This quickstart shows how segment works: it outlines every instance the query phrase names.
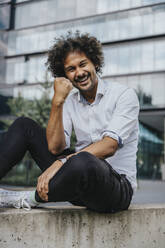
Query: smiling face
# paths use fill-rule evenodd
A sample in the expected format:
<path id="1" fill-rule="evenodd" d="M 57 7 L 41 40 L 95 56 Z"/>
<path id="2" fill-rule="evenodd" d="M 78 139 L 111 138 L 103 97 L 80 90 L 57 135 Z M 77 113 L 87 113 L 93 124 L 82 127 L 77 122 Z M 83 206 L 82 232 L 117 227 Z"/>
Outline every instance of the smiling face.
<path id="1" fill-rule="evenodd" d="M 75 51 L 69 53 L 64 62 L 64 69 L 66 77 L 72 82 L 73 86 L 74 86 L 78 89 L 85 95 L 85 93 L 90 92 L 94 94 L 96 93 L 97 85 L 98 81 L 96 73 L 95 67 L 91 61 L 92 60 L 89 60 L 83 52 Z"/>

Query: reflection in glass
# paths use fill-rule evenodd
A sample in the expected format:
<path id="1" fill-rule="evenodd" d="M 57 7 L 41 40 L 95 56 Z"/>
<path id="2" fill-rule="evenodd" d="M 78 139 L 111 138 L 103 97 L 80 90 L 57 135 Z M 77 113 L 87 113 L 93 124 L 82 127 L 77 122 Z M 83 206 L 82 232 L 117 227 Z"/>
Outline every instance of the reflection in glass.
<path id="1" fill-rule="evenodd" d="M 140 72 L 144 72 L 160 70 L 164 70 L 165 60 L 165 39 L 160 40 L 141 41 L 135 42 L 129 42 L 125 44 L 119 45 L 104 46 L 103 48 L 105 56 L 105 61 L 106 61 L 104 70 L 103 72 L 104 76 L 116 74 L 122 74 Z"/>
<path id="2" fill-rule="evenodd" d="M 105 1 L 99 0 L 91 0 L 89 5 L 89 0 L 80 1 L 82 0 L 72 0 L 68 1 L 64 0 L 51 0 L 33 1 L 17 0 L 17 3 L 21 2 L 25 2 L 24 4 L 20 4 L 16 5 L 16 23 L 15 21 L 16 28 L 30 27 L 38 25 L 46 24 L 75 18 L 80 17 L 87 16 L 104 13 L 131 8 L 144 5 L 149 5 L 154 3 L 165 2 L 160 0 L 155 2 L 154 0 L 132 0 L 134 1 L 128 0 L 103 0 Z M 66 14 L 61 14 L 61 12 L 64 13 Z"/>
<path id="3" fill-rule="evenodd" d="M 153 120 L 155 117 L 154 113 L 150 116 L 146 115 L 144 118 L 146 123 L 142 122 L 139 127 L 140 128 L 139 143 L 139 147 L 137 157 L 137 161 L 138 177 L 154 179 L 160 179 L 161 177 L 161 168 L 163 161 L 163 148 L 164 144 L 163 139 L 164 132 L 158 128 L 159 124 L 157 122 L 154 128 L 150 125 L 150 120 Z M 163 127 L 163 118 L 160 118 L 161 124 Z"/>
<path id="4" fill-rule="evenodd" d="M 51 78 L 49 74 L 47 75 L 45 63 L 47 58 L 46 54 L 41 56 L 35 56 L 27 57 L 29 58 L 25 61 L 24 57 L 14 58 L 5 60 L 7 61 L 6 84 L 25 83 L 32 83 L 45 82 L 46 79 L 50 80 L 50 78 Z"/>
<path id="5" fill-rule="evenodd" d="M 61 0 L 60 1 L 56 0 L 51 0 L 47 1 L 43 0 L 45 1 L 36 1 L 32 2 L 32 1 L 26 4 L 16 5 L 16 15 L 15 24 L 16 28 L 30 27 L 45 24 L 51 23 L 59 21 L 63 21 L 69 19 L 71 19 L 77 17 L 76 12 L 76 0 L 69 1 Z M 87 15 L 90 13 L 87 13 L 88 8 L 84 8 L 86 9 L 86 11 L 85 15 Z"/>
<path id="6" fill-rule="evenodd" d="M 157 9 L 154 7 L 150 7 L 143 9 L 131 10 L 124 12 L 108 14 L 100 16 L 90 17 L 84 19 L 61 23 L 24 30 L 17 31 L 13 31 L 9 33 L 9 55 L 24 53 L 29 53 L 37 51 L 47 51 L 48 47 L 51 45 L 54 38 L 66 33 L 69 29 L 70 30 L 74 31 L 78 29 L 82 32 L 89 32 L 103 42 L 134 38 L 136 37 L 160 33 L 165 33 L 165 27 L 164 23 L 162 19 L 165 14 L 165 5 L 162 5 L 162 8 Z M 155 23 L 153 26 L 153 21 Z"/>
<path id="7" fill-rule="evenodd" d="M 42 1 L 30 1 L 24 4 L 16 5 L 16 23 L 15 21 L 16 28 L 20 28 L 33 26 L 45 24 L 79 17 L 92 15 L 115 11 L 125 9 L 127 9 L 139 6 L 144 5 L 155 3 L 154 1 L 145 1 L 141 3 L 141 0 L 133 0 L 135 1 L 127 0 L 103 0 L 105 1 L 99 0 L 95 1 L 95 0 L 90 1 L 90 5 L 87 0 L 82 1 L 78 0 L 64 1 L 66 0 L 50 0 L 48 1 L 44 0 Z M 17 3 L 24 2 L 20 0 L 18 0 Z M 62 9 L 62 13 L 66 13 L 64 15 L 60 14 Z M 156 2 L 165 2 L 160 0 Z"/>
<path id="8" fill-rule="evenodd" d="M 154 73 L 156 74 L 137 75 L 129 76 L 111 77 L 104 79 L 108 82 L 112 81 L 122 83 L 132 88 L 134 88 L 138 95 L 141 107 L 164 108 L 165 106 L 165 73 Z"/>
<path id="9" fill-rule="evenodd" d="M 152 71 L 159 70 L 164 70 L 165 58 L 165 39 L 161 40 L 130 42 L 120 45 L 109 45 L 103 46 L 103 49 L 105 57 L 105 65 L 103 71 L 103 75 L 106 76 L 122 74 L 127 74 L 131 73 Z M 26 62 L 21 57 L 17 59 L 7 59 L 7 70 L 14 70 L 15 74 L 11 77 L 12 73 L 7 72 L 7 82 L 11 83 L 24 81 L 31 82 L 42 81 L 45 71 L 45 67 L 44 63 L 46 60 L 46 55 L 44 56 L 31 56 Z M 19 73 L 20 68 L 21 68 L 21 72 Z"/>

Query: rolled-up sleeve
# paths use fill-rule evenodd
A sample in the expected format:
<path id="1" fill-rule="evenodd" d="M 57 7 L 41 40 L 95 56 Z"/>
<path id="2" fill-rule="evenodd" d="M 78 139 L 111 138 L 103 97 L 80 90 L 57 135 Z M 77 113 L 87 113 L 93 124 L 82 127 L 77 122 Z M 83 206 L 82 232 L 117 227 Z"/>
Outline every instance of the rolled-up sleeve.
<path id="1" fill-rule="evenodd" d="M 123 92 L 121 94 L 116 101 L 116 105 L 111 119 L 107 125 L 106 126 L 106 130 L 104 130 L 102 134 L 102 138 L 106 136 L 110 137 L 116 140 L 117 140 L 119 148 L 121 148 L 129 138 L 132 132 L 136 129 L 137 129 L 138 118 L 139 110 L 139 102 L 136 94 L 134 90 L 130 88 L 128 88 Z"/>
<path id="2" fill-rule="evenodd" d="M 63 120 L 64 132 L 66 145 L 65 149 L 66 149 L 70 147 L 70 140 L 72 132 L 72 123 L 70 114 L 68 110 L 68 106 L 66 106 L 70 103 L 66 102 L 65 101 L 63 108 Z"/>

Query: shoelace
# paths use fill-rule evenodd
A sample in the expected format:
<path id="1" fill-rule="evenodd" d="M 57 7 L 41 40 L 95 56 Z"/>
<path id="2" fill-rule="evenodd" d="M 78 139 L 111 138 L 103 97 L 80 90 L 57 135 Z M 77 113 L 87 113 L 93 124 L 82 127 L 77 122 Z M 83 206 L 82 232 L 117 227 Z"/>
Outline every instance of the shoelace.
<path id="1" fill-rule="evenodd" d="M 23 197 L 16 202 L 14 203 L 16 204 L 13 204 L 14 207 L 18 209 L 22 208 L 23 209 L 28 211 L 31 210 L 31 206 L 30 205 L 25 198 L 26 197 Z"/>
<path id="2" fill-rule="evenodd" d="M 15 203 L 13 203 L 13 200 L 9 201 L 9 202 L 4 204 L 5 205 L 7 204 L 8 206 L 12 206 L 11 205 L 16 208 L 19 209 L 21 208 L 28 211 L 31 210 L 31 207 L 29 203 L 27 202 L 26 197 L 27 196 L 23 195 L 19 198 L 21 199 L 15 200 Z M 0 195 L 2 195 L 2 198 L 6 196 L 6 195 L 10 195 L 8 196 L 12 195 L 17 196 L 17 192 L 14 191 L 10 191 L 10 192 L 3 190 L 5 191 L 1 190 L 3 191 L 0 191 Z M 2 203 L 3 206 L 3 201 L 3 199 L 1 203 Z"/>

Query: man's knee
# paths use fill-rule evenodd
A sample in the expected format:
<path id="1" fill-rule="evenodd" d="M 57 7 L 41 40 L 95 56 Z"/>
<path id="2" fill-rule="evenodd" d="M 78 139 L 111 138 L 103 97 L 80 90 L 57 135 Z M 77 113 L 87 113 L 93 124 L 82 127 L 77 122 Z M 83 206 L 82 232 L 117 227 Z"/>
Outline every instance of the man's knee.
<path id="1" fill-rule="evenodd" d="M 16 119 L 10 127 L 9 130 L 10 130 L 15 133 L 17 133 L 17 136 L 24 137 L 30 137 L 30 138 L 34 137 L 35 134 L 36 136 L 37 130 L 40 130 L 41 128 L 35 121 L 27 117 L 20 117 Z"/>
<path id="2" fill-rule="evenodd" d="M 38 128 L 42 128 L 36 123 L 38 122 L 36 122 L 30 118 L 26 117 L 22 117 L 24 116 L 17 118 L 13 123 L 11 126 L 13 128 L 17 128 L 15 129 L 19 128 L 20 132 L 21 130 L 23 131 L 32 130 Z"/>
<path id="3" fill-rule="evenodd" d="M 13 123 L 12 126 L 21 127 L 22 129 L 23 126 L 33 122 L 33 120 L 27 117 L 21 116 L 22 117 L 18 117 Z"/>
<path id="4" fill-rule="evenodd" d="M 79 173 L 81 174 L 95 170 L 96 166 L 96 160 L 95 162 L 96 157 L 93 155 L 87 152 L 82 152 L 78 153 L 78 154 L 71 157 L 68 162 L 70 163 L 70 170 L 75 173 Z"/>

